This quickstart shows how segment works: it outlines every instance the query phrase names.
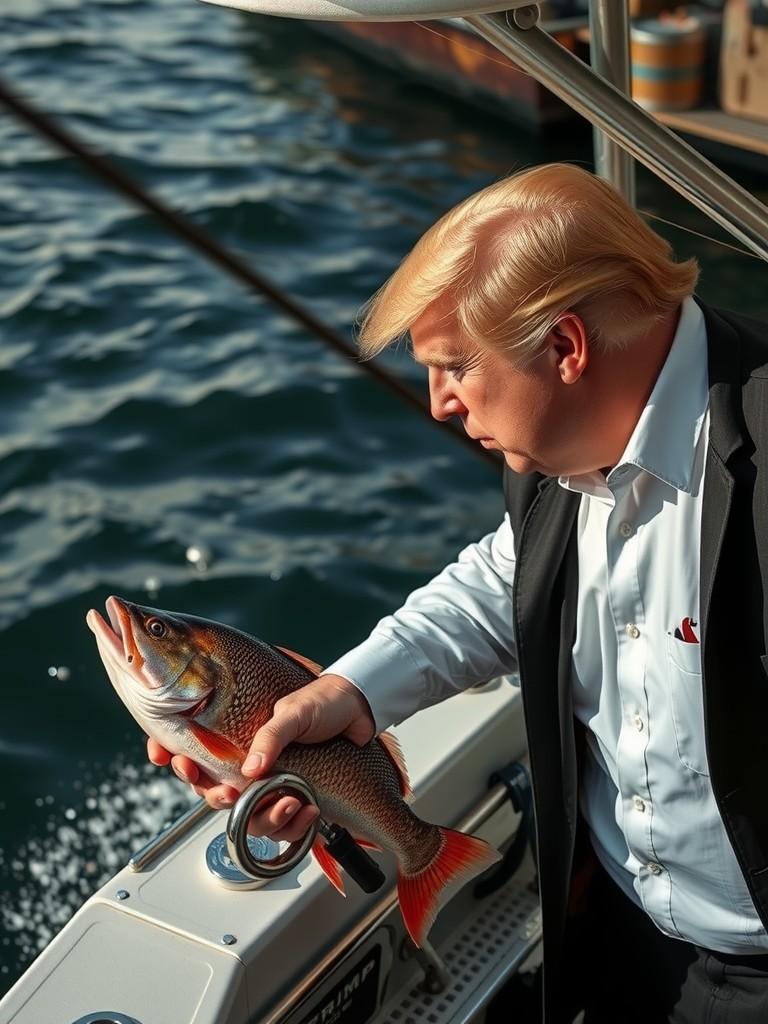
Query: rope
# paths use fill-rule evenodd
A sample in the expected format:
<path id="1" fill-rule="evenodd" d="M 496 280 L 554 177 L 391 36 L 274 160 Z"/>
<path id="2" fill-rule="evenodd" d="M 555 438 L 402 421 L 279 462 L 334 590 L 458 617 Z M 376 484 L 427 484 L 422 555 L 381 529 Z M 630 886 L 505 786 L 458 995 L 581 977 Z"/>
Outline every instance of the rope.
<path id="1" fill-rule="evenodd" d="M 92 150 L 72 133 L 17 94 L 0 78 L 0 102 L 41 135 L 74 157 L 117 192 L 147 211 L 190 247 L 207 257 L 210 261 L 253 290 L 260 293 L 284 313 L 338 353 L 369 374 L 412 408 L 428 418 L 431 423 L 447 431 L 475 454 L 499 467 L 500 461 L 496 454 L 481 447 L 460 428 L 456 428 L 451 421 L 436 421 L 431 416 L 428 403 L 419 395 L 374 363 L 360 361 L 355 351 L 342 334 L 326 324 L 255 270 L 238 255 L 226 249 L 215 239 L 137 183 L 120 168 Z"/>

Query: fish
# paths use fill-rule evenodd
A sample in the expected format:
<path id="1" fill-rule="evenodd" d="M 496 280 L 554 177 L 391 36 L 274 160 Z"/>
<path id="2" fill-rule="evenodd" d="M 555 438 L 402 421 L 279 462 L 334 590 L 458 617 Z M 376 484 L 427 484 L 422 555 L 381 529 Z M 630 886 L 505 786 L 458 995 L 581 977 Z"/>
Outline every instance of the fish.
<path id="1" fill-rule="evenodd" d="M 94 634 L 104 667 L 120 699 L 143 730 L 172 753 L 189 755 L 213 779 L 242 791 L 251 781 L 240 770 L 255 732 L 271 718 L 275 702 L 322 675 L 322 666 L 292 650 L 267 643 L 231 626 L 192 615 L 148 608 L 112 595 L 105 603 L 109 621 L 92 608 L 85 619 Z M 290 743 L 281 754 L 273 770 L 292 772 L 304 778 L 316 792 L 322 818 L 346 828 L 361 847 L 390 850 L 398 862 L 397 891 L 405 926 L 415 945 L 421 947 L 446 896 L 500 860 L 500 853 L 480 838 L 422 820 L 408 805 L 412 794 L 402 751 L 394 734 L 383 732 L 362 747 L 341 736 L 316 744 Z M 338 863 L 327 852 L 321 835 L 313 842 L 312 853 L 333 886 L 343 894 L 344 884 Z"/>

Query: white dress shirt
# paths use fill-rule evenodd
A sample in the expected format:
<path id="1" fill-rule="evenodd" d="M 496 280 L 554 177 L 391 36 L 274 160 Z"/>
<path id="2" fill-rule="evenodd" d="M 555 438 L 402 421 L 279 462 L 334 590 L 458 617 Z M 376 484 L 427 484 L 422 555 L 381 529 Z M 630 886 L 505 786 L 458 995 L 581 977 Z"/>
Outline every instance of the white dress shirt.
<path id="1" fill-rule="evenodd" d="M 704 733 L 700 645 L 675 636 L 699 637 L 699 548 L 704 466 L 708 440 L 708 384 L 706 334 L 703 314 L 693 299 L 685 300 L 671 350 L 620 461 L 605 478 L 599 473 L 560 479 L 559 485 L 582 494 L 577 520 L 579 575 L 576 640 L 573 652 L 573 700 L 575 714 L 586 727 L 587 747 L 579 799 L 598 858 L 619 886 L 645 910 L 664 934 L 727 953 L 756 953 L 768 950 L 768 938 L 755 910 L 717 810 L 709 778 Z M 381 621 L 367 640 L 326 669 L 353 681 L 366 694 L 378 731 L 469 686 L 516 670 L 511 597 L 515 566 L 514 537 L 507 517 L 497 531 L 463 551 L 456 562 L 410 596 L 401 610 Z"/>

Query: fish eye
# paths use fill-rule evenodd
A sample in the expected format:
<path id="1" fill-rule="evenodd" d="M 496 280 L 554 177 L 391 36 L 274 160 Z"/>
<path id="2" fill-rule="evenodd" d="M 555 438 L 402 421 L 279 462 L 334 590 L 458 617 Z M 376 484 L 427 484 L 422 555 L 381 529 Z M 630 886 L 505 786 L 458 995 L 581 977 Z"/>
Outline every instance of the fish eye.
<path id="1" fill-rule="evenodd" d="M 163 638 L 167 633 L 167 629 L 164 623 L 160 620 L 156 618 L 151 618 L 146 623 L 146 629 L 154 638 Z"/>

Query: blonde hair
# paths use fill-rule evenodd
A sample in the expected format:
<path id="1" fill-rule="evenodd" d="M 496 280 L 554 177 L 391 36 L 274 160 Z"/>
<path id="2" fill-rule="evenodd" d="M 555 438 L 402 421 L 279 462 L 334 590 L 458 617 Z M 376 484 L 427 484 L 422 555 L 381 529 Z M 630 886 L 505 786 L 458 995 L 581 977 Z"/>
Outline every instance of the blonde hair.
<path id="1" fill-rule="evenodd" d="M 669 243 L 651 230 L 633 208 L 605 181 L 576 166 L 554 163 L 519 172 L 471 196 L 444 215 L 424 235 L 365 309 L 358 337 L 362 358 L 371 358 L 406 333 L 432 302 L 450 294 L 457 322 L 466 337 L 483 346 L 504 350 L 522 364 L 540 352 L 545 338 L 565 310 L 577 313 L 584 321 L 593 344 L 606 349 L 625 345 L 649 329 L 653 319 L 669 312 L 694 291 L 699 271 L 695 259 L 675 263 Z"/>

